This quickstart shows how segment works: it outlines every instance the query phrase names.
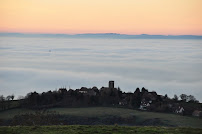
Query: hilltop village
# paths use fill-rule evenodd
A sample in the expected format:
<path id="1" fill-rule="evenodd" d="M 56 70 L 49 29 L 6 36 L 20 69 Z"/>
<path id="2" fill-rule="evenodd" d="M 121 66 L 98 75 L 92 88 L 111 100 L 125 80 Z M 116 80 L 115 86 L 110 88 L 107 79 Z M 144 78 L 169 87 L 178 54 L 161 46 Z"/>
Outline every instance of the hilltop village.
<path id="1" fill-rule="evenodd" d="M 137 88 L 133 93 L 128 93 L 122 92 L 120 88 L 114 87 L 114 81 L 109 81 L 108 87 L 103 87 L 99 89 L 96 87 L 89 88 L 83 87 L 75 90 L 71 89 L 67 90 L 66 88 L 61 88 L 57 90 L 53 91 L 44 92 L 40 94 L 36 92 L 32 92 L 27 94 L 24 98 L 19 100 L 20 102 L 19 108 L 20 107 L 35 109 L 42 109 L 56 107 L 89 107 L 98 106 L 117 107 L 121 107 L 141 110 L 145 111 L 162 112 L 179 114 L 183 115 L 202 116 L 202 105 L 196 100 L 194 96 L 190 95 L 183 94 L 178 97 L 176 94 L 173 98 L 170 98 L 166 95 L 159 95 L 154 91 L 150 92 L 143 87 L 142 89 Z M 8 101 L 0 101 L 0 110 L 4 110 L 9 109 Z"/>

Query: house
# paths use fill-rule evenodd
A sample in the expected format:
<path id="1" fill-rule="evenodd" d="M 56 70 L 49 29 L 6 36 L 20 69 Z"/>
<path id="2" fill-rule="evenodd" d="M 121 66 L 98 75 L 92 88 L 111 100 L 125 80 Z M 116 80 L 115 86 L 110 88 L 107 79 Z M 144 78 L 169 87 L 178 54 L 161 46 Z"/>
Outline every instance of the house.
<path id="1" fill-rule="evenodd" d="M 78 90 L 78 92 L 83 94 L 87 94 L 88 90 L 88 88 L 84 87 L 80 87 L 82 88 Z"/>
<path id="2" fill-rule="evenodd" d="M 57 91 L 60 93 L 62 93 L 62 94 L 67 92 L 67 89 L 65 88 L 61 88 Z"/>
<path id="3" fill-rule="evenodd" d="M 119 105 L 122 106 L 127 105 L 127 101 L 128 100 L 124 99 L 120 101 L 119 100 Z"/>
<path id="4" fill-rule="evenodd" d="M 183 114 L 184 112 L 185 111 L 183 107 L 179 106 L 175 111 L 175 113 L 179 114 Z"/>
<path id="5" fill-rule="evenodd" d="M 196 110 L 192 113 L 192 116 L 198 117 L 202 117 L 202 111 Z"/>
<path id="6" fill-rule="evenodd" d="M 148 106 L 149 108 L 152 102 L 151 100 L 149 101 L 148 101 L 144 99 L 142 99 L 139 109 L 142 110 L 147 110 Z"/>
<path id="7" fill-rule="evenodd" d="M 146 110 L 150 107 L 152 103 L 156 101 L 158 97 L 156 92 L 148 92 L 148 91 L 144 89 L 144 92 L 142 96 L 142 100 L 139 108 L 141 110 Z"/>
<path id="8" fill-rule="evenodd" d="M 89 89 L 85 87 L 82 87 L 82 88 L 78 90 L 78 92 L 83 94 L 84 95 L 95 96 L 96 94 L 96 93 L 93 89 L 89 88 Z"/>

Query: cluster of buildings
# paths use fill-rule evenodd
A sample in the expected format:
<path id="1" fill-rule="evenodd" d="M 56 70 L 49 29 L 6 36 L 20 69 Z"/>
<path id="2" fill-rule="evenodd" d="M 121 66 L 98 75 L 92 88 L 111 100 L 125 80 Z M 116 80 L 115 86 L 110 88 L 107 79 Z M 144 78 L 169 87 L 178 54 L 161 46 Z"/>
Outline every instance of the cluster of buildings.
<path id="1" fill-rule="evenodd" d="M 166 96 L 159 95 L 155 92 L 148 92 L 148 90 L 144 89 L 142 89 L 141 96 L 141 100 L 139 108 L 139 110 L 145 110 L 143 111 L 150 110 L 153 105 L 154 104 L 160 100 L 161 102 L 165 102 L 169 100 Z M 173 113 L 179 114 L 183 115 L 185 111 L 185 108 L 179 104 L 178 103 L 168 102 L 167 104 L 163 103 L 159 103 L 159 105 L 163 105 L 167 107 L 172 110 Z M 84 94 L 82 95 L 95 96 L 99 93 L 99 91 L 97 87 L 90 88 L 82 87 L 81 89 L 77 89 L 78 92 Z M 119 101 L 118 105 L 123 106 L 127 106 L 128 104 L 127 96 L 133 94 L 131 93 L 122 93 L 122 99 L 120 100 Z M 108 87 L 102 87 L 101 90 L 107 93 L 108 92 L 110 92 L 112 90 L 116 90 L 118 89 L 114 87 L 114 81 L 109 81 Z M 195 110 L 192 115 L 194 116 L 201 117 L 202 115 L 202 111 L 198 110 Z M 133 93 L 136 94 L 136 92 Z"/>

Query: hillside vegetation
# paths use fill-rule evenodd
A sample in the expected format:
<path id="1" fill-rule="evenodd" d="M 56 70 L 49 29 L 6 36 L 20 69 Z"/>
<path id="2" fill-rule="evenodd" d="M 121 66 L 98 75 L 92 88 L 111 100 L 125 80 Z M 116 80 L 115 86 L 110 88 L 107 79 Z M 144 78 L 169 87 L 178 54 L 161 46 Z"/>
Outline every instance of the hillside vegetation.
<path id="1" fill-rule="evenodd" d="M 187 116 L 193 116 L 202 117 L 202 105 L 195 97 L 191 95 L 181 94 L 180 96 L 174 95 L 174 98 L 170 98 L 166 95 L 160 95 L 153 91 L 149 91 L 143 87 L 142 89 L 137 88 L 133 93 L 131 92 L 125 93 L 127 92 L 122 92 L 120 88 L 114 87 L 114 81 L 109 81 L 109 87 L 103 87 L 99 89 L 96 87 L 89 88 L 83 87 L 75 90 L 71 89 L 67 90 L 66 88 L 61 88 L 57 90 L 40 93 L 34 92 L 29 93 L 24 97 L 18 100 L 14 100 L 14 95 L 10 95 L 6 97 L 0 94 L 0 111 L 8 110 L 15 108 L 23 108 L 39 110 L 44 109 L 48 109 L 58 107 L 62 108 L 85 107 L 117 107 L 134 109 L 138 109 L 144 111 L 156 112 L 167 113 L 174 113 Z"/>

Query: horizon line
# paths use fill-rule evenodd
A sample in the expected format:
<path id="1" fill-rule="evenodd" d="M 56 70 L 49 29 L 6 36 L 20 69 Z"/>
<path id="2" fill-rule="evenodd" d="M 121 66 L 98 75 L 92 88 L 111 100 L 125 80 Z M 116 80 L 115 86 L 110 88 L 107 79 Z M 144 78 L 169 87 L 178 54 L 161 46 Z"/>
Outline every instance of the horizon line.
<path id="1" fill-rule="evenodd" d="M 96 33 L 73 33 L 75 34 L 67 33 L 37 33 L 21 32 L 0 32 L 0 34 L 23 34 L 27 35 L 25 34 L 30 35 L 78 35 L 93 34 L 91 35 L 96 34 L 94 35 L 99 34 L 110 34 L 114 35 L 112 34 L 117 35 L 131 35 L 131 36 L 135 35 L 133 36 L 138 35 L 144 35 L 159 36 L 199 36 L 197 37 L 201 36 L 202 36 L 202 35 L 186 34 L 178 34 L 180 35 L 172 34 L 149 34 L 145 33 L 139 34 L 128 34 L 122 33 L 124 34 L 120 33 L 106 32 L 98 33 L 100 32 Z"/>

